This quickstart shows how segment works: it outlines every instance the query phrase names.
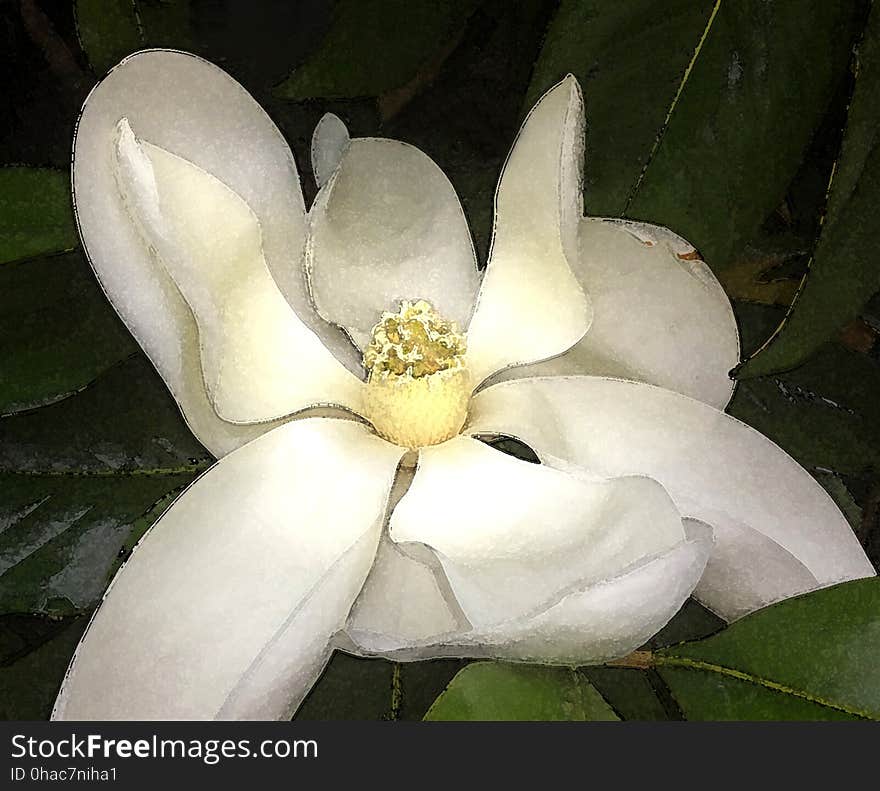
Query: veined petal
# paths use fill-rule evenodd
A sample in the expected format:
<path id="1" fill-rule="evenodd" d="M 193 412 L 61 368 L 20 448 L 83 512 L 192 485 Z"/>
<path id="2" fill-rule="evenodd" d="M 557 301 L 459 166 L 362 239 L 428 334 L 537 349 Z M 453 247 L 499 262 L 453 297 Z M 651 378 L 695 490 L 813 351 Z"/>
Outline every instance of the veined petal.
<path id="1" fill-rule="evenodd" d="M 385 516 L 387 500 L 402 451 L 380 439 L 357 422 L 315 418 L 289 422 L 230 454 L 195 482 L 150 529 L 111 584 L 73 659 L 52 714 L 55 719 L 205 719 L 289 717 L 322 669 L 328 655 L 330 637 L 341 628 L 372 564 Z"/>
<path id="2" fill-rule="evenodd" d="M 129 214 L 192 310 L 198 326 L 202 369 L 208 394 L 219 416 L 232 422 L 260 422 L 277 418 L 314 406 L 328 404 L 359 411 L 362 382 L 339 362 L 312 331 L 301 322 L 280 291 L 265 264 L 260 223 L 242 198 L 213 176 L 188 161 L 135 136 L 126 119 L 121 120 L 117 140 L 117 179 Z"/>
<path id="3" fill-rule="evenodd" d="M 74 143 L 73 188 L 78 228 L 90 261 L 108 297 L 168 385 L 195 436 L 218 457 L 272 428 L 273 424 L 235 426 L 219 418 L 207 396 L 201 370 L 197 327 L 193 315 L 168 273 L 158 264 L 126 212 L 117 186 L 115 141 L 119 119 L 127 118 L 140 135 L 216 176 L 245 201 L 260 221 L 264 258 L 291 304 L 338 355 L 349 345 L 342 333 L 323 323 L 310 309 L 301 270 L 301 255 L 305 239 L 304 207 L 296 169 L 289 148 L 273 123 L 247 92 L 220 68 L 186 53 L 153 50 L 132 55 L 115 68 L 89 95 L 79 120 Z"/>
<path id="4" fill-rule="evenodd" d="M 327 179 L 310 210 L 307 273 L 313 299 L 321 317 L 343 327 L 362 348 L 368 342 L 371 330 L 384 310 L 394 310 L 401 299 L 426 299 L 446 317 L 466 326 L 479 281 L 474 250 L 466 219 L 452 184 L 429 157 L 411 145 L 393 140 L 374 138 L 354 139 L 340 146 L 341 132 L 336 123 L 322 121 L 316 129 L 313 151 L 321 179 Z M 331 176 L 326 176 L 326 163 L 338 158 Z"/>
<path id="5" fill-rule="evenodd" d="M 662 483 L 682 513 L 718 528 L 718 545 L 699 590 L 708 594 L 705 603 L 723 617 L 732 618 L 789 596 L 846 580 L 870 576 L 875 573 L 846 520 L 821 486 L 778 446 L 748 426 L 710 406 L 674 392 L 646 384 L 595 377 L 574 376 L 522 379 L 491 386 L 474 397 L 467 433 L 502 433 L 517 437 L 530 446 L 548 465 L 561 458 L 598 475 L 644 474 Z M 744 554 L 751 558 L 749 573 L 738 576 L 735 590 L 720 582 L 734 560 Z M 751 530 L 767 538 L 767 543 L 750 539 Z"/>
<path id="6" fill-rule="evenodd" d="M 739 340 L 736 322 L 726 293 L 692 245 L 665 228 L 622 220 L 585 218 L 581 221 L 579 254 L 573 268 L 593 304 L 593 321 L 588 332 L 572 349 L 557 358 L 501 374 L 504 379 L 538 376 L 579 374 L 634 379 L 674 390 L 723 409 L 730 399 L 735 384 L 727 372 L 739 362 Z"/>
<path id="7" fill-rule="evenodd" d="M 577 254 L 578 223 L 582 215 L 582 174 L 584 122 L 583 101 L 577 81 L 570 75 L 541 98 L 524 122 L 503 169 L 495 197 L 495 225 L 489 260 L 468 332 L 469 363 L 476 383 L 509 366 L 532 362 L 560 355 L 581 339 L 591 323 L 590 303 L 571 268 Z"/>
<path id="8" fill-rule="evenodd" d="M 545 466 L 520 461 L 466 436 L 421 450 L 414 480 L 392 514 L 388 534 L 404 552 L 415 554 L 426 547 L 434 553 L 466 618 L 478 631 L 508 620 L 538 613 L 573 590 L 616 575 L 623 570 L 680 542 L 684 535 L 679 513 L 660 485 L 642 476 L 597 481 Z"/>

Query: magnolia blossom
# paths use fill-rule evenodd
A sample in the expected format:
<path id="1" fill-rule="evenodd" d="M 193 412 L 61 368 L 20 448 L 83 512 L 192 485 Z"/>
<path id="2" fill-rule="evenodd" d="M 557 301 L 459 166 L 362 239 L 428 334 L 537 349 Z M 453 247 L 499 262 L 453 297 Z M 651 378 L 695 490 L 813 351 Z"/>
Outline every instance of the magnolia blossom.
<path id="1" fill-rule="evenodd" d="M 601 663 L 637 648 L 669 620 L 690 594 L 728 621 L 787 596 L 874 573 L 848 525 L 824 490 L 778 446 L 723 412 L 733 390 L 727 371 L 739 361 L 738 333 L 728 298 L 692 246 L 664 227 L 582 216 L 584 116 L 580 86 L 569 76 L 544 95 L 524 122 L 499 178 L 489 262 L 481 275 L 464 214 L 451 184 L 429 157 L 405 143 L 379 138 L 351 139 L 338 117 L 326 115 L 314 131 L 311 162 L 320 192 L 307 213 L 291 151 L 270 119 L 238 84 L 215 66 L 184 53 L 147 50 L 123 61 L 88 97 L 77 128 L 73 172 L 76 213 L 84 246 L 107 296 L 161 374 L 195 435 L 220 460 L 185 491 L 145 536 L 111 585 L 74 657 L 53 712 L 55 718 L 289 718 L 335 649 L 402 660 L 450 656 L 571 664 Z M 484 440 L 515 437 L 536 451 L 539 465 L 505 455 Z"/>

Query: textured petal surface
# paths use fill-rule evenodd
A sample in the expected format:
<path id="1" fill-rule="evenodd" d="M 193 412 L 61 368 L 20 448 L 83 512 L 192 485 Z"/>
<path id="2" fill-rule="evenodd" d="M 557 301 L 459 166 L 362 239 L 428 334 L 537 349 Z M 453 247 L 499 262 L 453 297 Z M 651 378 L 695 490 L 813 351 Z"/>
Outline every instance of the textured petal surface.
<path id="1" fill-rule="evenodd" d="M 591 312 L 589 297 L 585 295 L 570 265 L 577 256 L 578 223 L 582 215 L 582 174 L 584 122 L 583 100 L 576 80 L 569 76 L 542 97 L 524 122 L 503 169 L 495 197 L 494 233 L 487 266 L 468 333 L 469 361 L 476 383 L 503 368 L 557 356 L 575 344 L 589 328 Z"/>
<path id="2" fill-rule="evenodd" d="M 278 718 L 290 716 L 324 666 L 330 637 L 341 628 L 372 564 L 385 516 L 387 501 L 401 452 L 353 421 L 302 419 L 277 428 L 228 456 L 195 482 L 150 529 L 111 584 L 76 653 L 56 703 L 54 719 L 163 719 Z"/>
<path id="3" fill-rule="evenodd" d="M 300 262 L 305 238 L 304 208 L 296 168 L 286 143 L 274 124 L 247 92 L 222 70 L 196 57 L 179 52 L 147 51 L 132 56 L 114 69 L 89 95 L 78 123 L 73 156 L 73 186 L 78 226 L 87 254 L 109 299 L 169 386 L 194 434 L 219 457 L 273 426 L 234 426 L 218 418 L 207 397 L 200 366 L 197 328 L 192 313 L 168 274 L 155 260 L 125 210 L 116 179 L 116 138 L 118 121 L 126 117 L 140 135 L 216 176 L 245 201 L 260 221 L 265 260 L 291 304 L 339 354 L 349 345 L 341 333 L 326 326 L 309 308 Z"/>
<path id="4" fill-rule="evenodd" d="M 118 182 L 129 214 L 191 308 L 198 326 L 202 369 L 208 394 L 219 416 L 232 422 L 260 422 L 280 417 L 317 405 L 330 404 L 359 411 L 362 383 L 338 361 L 311 330 L 301 322 L 280 291 L 264 262 L 260 224 L 243 199 L 214 177 L 184 159 L 135 136 L 126 119 L 122 119 L 117 140 Z"/>
<path id="5" fill-rule="evenodd" d="M 479 281 L 474 250 L 466 219 L 451 182 L 428 156 L 410 145 L 395 140 L 364 138 L 351 140 L 311 208 L 307 268 L 312 295 L 320 315 L 344 328 L 363 347 L 383 310 L 395 310 L 401 299 L 427 299 L 446 317 L 466 326 Z M 341 130 L 318 125 L 313 149 L 322 161 L 333 156 Z"/>
<path id="6" fill-rule="evenodd" d="M 759 531 L 724 517 L 715 519 L 715 547 L 703 578 L 694 593 L 695 597 L 707 607 L 729 622 L 749 613 L 758 607 L 786 598 L 792 590 L 810 590 L 819 586 L 815 576 L 793 554 Z"/>
<path id="7" fill-rule="evenodd" d="M 666 624 L 680 608 L 700 578 L 712 549 L 712 530 L 706 526 L 686 522 L 687 537 L 663 553 L 614 578 L 602 581 L 570 594 L 558 603 L 529 620 L 501 625 L 487 634 L 470 636 L 469 642 L 490 646 L 495 656 L 514 660 L 582 664 L 596 664 L 625 655 L 643 644 Z"/>
<path id="8" fill-rule="evenodd" d="M 311 158 L 313 174 L 318 188 L 323 187 L 333 174 L 341 161 L 350 144 L 350 136 L 344 123 L 335 114 L 327 113 L 320 120 L 313 133 L 311 144 Z"/>
<path id="9" fill-rule="evenodd" d="M 420 561 L 404 553 L 390 540 L 383 538 L 372 570 L 352 610 L 344 631 L 359 651 L 380 654 L 396 650 L 403 646 L 410 646 L 436 642 L 442 636 L 456 634 L 469 629 L 469 624 L 456 601 L 440 564 L 432 553 L 425 551 Z"/>
<path id="10" fill-rule="evenodd" d="M 528 376 L 584 374 L 633 379 L 671 389 L 723 409 L 730 399 L 734 384 L 727 372 L 739 362 L 739 338 L 735 318 L 724 290 L 692 245 L 665 228 L 627 221 L 587 218 L 581 220 L 579 254 L 573 267 L 585 291 L 590 295 L 594 319 L 587 334 L 565 355 L 535 365 L 513 369 L 501 378 L 520 378 Z"/>
<path id="11" fill-rule="evenodd" d="M 474 398 L 467 433 L 512 435 L 527 443 L 548 464 L 558 457 L 598 475 L 645 474 L 663 484 L 683 515 L 703 521 L 719 530 L 719 554 L 710 562 L 702 588 L 712 591 L 711 606 L 720 613 L 742 614 L 779 599 L 838 582 L 873 575 L 874 571 L 844 517 L 821 486 L 784 451 L 750 427 L 702 402 L 647 384 L 594 377 L 553 377 L 516 380 L 489 387 Z M 744 526 L 763 535 L 798 562 L 781 566 L 779 551 L 754 552 L 754 541 L 745 542 Z M 735 588 L 720 582 L 741 547 L 754 559 L 748 573 L 737 577 Z M 812 583 L 803 573 L 805 568 L 816 581 Z"/>
<path id="12" fill-rule="evenodd" d="M 590 480 L 571 473 L 521 461 L 468 437 L 457 437 L 443 444 L 421 449 L 414 481 L 391 515 L 390 537 L 407 553 L 429 548 L 437 557 L 460 607 L 471 624 L 478 629 L 541 611 L 570 591 L 616 574 L 645 558 L 663 552 L 683 538 L 683 530 L 677 509 L 659 484 L 641 476 L 610 480 Z"/>
<path id="13" fill-rule="evenodd" d="M 596 664 L 622 656 L 639 647 L 664 626 L 679 609 L 700 579 L 712 549 L 712 529 L 694 520 L 684 520 L 686 537 L 666 551 L 628 569 L 622 574 L 573 591 L 540 613 L 498 624 L 488 629 L 437 635 L 433 640 L 420 642 L 361 640 L 363 633 L 350 633 L 355 642 L 346 649 L 364 655 L 381 655 L 394 660 L 404 661 L 446 657 L 490 658 L 568 664 Z"/>

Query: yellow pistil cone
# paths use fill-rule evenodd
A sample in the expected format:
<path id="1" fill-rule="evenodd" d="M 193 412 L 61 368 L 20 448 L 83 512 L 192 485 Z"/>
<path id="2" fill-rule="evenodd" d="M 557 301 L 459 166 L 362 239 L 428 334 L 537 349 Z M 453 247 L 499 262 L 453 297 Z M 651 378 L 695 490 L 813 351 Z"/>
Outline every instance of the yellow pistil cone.
<path id="1" fill-rule="evenodd" d="M 396 444 L 413 449 L 442 442 L 458 434 L 466 418 L 471 389 L 470 376 L 465 363 L 466 342 L 456 325 L 440 316 L 430 303 L 423 300 L 411 301 L 403 300 L 397 312 L 385 312 L 373 329 L 370 343 L 364 353 L 364 363 L 369 375 L 365 396 L 366 414 L 380 435 Z"/>

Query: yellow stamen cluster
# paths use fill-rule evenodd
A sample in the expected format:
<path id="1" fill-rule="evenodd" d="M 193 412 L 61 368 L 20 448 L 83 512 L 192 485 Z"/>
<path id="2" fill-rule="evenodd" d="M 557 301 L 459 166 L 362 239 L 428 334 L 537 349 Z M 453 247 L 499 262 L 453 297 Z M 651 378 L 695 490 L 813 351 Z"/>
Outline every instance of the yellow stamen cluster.
<path id="1" fill-rule="evenodd" d="M 465 364 L 466 340 L 454 323 L 445 319 L 425 300 L 403 300 L 397 312 L 384 312 L 372 331 L 371 340 L 364 353 L 364 364 L 369 374 L 365 397 L 367 416 L 382 436 L 404 447 L 416 448 L 439 443 L 456 435 L 465 421 L 470 394 L 470 377 Z"/>
<path id="2" fill-rule="evenodd" d="M 384 312 L 378 324 L 373 328 L 371 341 L 364 354 L 364 364 L 371 373 L 401 376 L 407 374 L 416 378 L 461 366 L 466 348 L 465 339 L 453 322 L 446 320 L 425 300 L 410 301 L 403 300 L 397 312 Z"/>

